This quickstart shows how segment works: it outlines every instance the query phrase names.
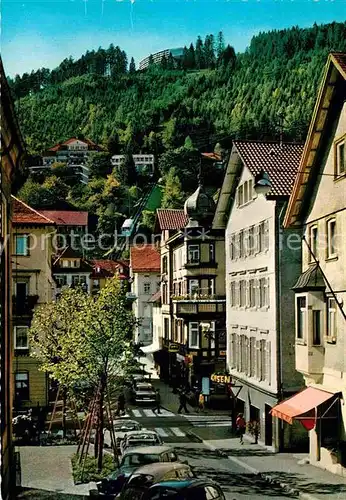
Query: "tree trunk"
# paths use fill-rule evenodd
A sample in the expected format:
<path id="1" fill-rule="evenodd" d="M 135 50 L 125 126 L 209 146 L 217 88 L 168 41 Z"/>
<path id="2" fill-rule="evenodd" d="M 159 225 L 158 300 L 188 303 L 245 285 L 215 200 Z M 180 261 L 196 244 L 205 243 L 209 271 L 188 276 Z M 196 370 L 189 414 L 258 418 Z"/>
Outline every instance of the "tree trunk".
<path id="1" fill-rule="evenodd" d="M 103 409 L 104 403 L 104 398 L 106 386 L 105 382 L 104 377 L 102 377 L 100 391 L 99 411 L 98 434 L 98 469 L 101 473 L 103 462 L 103 455 L 104 435 L 103 431 L 104 429 L 104 413 Z"/>
<path id="2" fill-rule="evenodd" d="M 62 423 L 63 435 L 63 439 L 66 439 L 67 430 L 66 429 L 66 390 L 67 389 L 63 388 L 63 397 L 62 416 Z"/>

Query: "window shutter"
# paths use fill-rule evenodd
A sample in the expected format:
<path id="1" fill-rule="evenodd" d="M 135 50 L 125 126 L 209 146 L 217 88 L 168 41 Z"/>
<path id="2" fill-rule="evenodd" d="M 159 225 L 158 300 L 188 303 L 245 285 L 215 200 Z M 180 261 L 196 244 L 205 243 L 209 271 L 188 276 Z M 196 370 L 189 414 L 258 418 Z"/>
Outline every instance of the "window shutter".
<path id="1" fill-rule="evenodd" d="M 272 342 L 268 341 L 266 343 L 266 379 L 269 385 L 271 385 L 271 343 Z"/>
<path id="2" fill-rule="evenodd" d="M 245 293 L 245 307 L 249 307 L 251 306 L 250 301 L 250 295 L 249 280 L 246 280 L 245 282 L 246 286 Z"/>
<path id="3" fill-rule="evenodd" d="M 255 375 L 256 379 L 260 380 L 260 341 L 258 340 L 256 340 L 255 345 Z"/>
<path id="4" fill-rule="evenodd" d="M 265 221 L 264 230 L 264 244 L 265 250 L 269 250 L 269 221 L 267 220 Z"/>
<path id="5" fill-rule="evenodd" d="M 270 278 L 268 277 L 266 281 L 266 299 L 267 297 L 266 303 L 267 307 L 270 307 Z"/>
<path id="6" fill-rule="evenodd" d="M 255 307 L 260 307 L 260 288 L 259 279 L 255 279 L 254 282 L 255 300 Z"/>
<path id="7" fill-rule="evenodd" d="M 255 254 L 259 253 L 260 249 L 260 234 L 259 225 L 256 225 L 255 228 L 255 232 L 254 236 L 255 240 L 254 245 L 254 252 Z"/>

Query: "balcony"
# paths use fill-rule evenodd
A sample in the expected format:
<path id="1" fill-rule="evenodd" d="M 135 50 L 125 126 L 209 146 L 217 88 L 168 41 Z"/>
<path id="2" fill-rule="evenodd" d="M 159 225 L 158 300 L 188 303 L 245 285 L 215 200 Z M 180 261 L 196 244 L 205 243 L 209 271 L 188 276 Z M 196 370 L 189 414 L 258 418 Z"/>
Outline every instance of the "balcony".
<path id="1" fill-rule="evenodd" d="M 302 373 L 306 377 L 313 379 L 317 384 L 322 376 L 324 365 L 324 352 L 325 350 L 323 346 L 317 346 L 307 345 L 302 343 L 296 342 L 295 351 L 296 370 Z"/>
<path id="2" fill-rule="evenodd" d="M 185 263 L 184 268 L 186 269 L 205 268 L 216 269 L 218 266 L 217 262 L 213 261 L 203 261 L 192 259 L 194 260 L 189 260 L 189 261 Z"/>
<path id="3" fill-rule="evenodd" d="M 194 293 L 182 296 L 173 296 L 172 299 L 174 311 L 175 315 L 182 316 L 204 314 L 209 315 L 224 314 L 226 310 L 226 295 L 211 295 Z"/>
<path id="4" fill-rule="evenodd" d="M 13 314 L 15 316 L 22 316 L 31 315 L 33 314 L 33 310 L 38 301 L 39 296 L 37 295 L 29 295 L 25 297 L 25 299 L 16 296 L 12 296 L 12 300 Z"/>

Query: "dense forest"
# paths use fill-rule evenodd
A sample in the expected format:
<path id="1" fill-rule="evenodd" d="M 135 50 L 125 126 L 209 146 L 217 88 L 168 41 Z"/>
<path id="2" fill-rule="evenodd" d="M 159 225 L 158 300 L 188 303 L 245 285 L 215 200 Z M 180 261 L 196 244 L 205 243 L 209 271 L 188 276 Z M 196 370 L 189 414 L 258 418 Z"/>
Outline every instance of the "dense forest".
<path id="1" fill-rule="evenodd" d="M 86 53 L 78 62 L 67 59 L 54 71 L 40 70 L 48 74 L 46 83 L 27 84 L 29 74 L 14 78 L 11 84 L 17 103 L 19 118 L 30 152 L 38 153 L 47 146 L 80 133 L 105 146 L 110 137 L 117 136 L 123 144 L 130 139 L 136 150 L 158 153 L 183 145 L 188 135 L 197 148 L 208 148 L 224 136 L 239 137 L 277 137 L 279 127 L 283 125 L 285 138 L 302 140 L 306 132 L 322 71 L 328 52 L 332 50 L 346 50 L 346 23 L 332 23 L 305 29 L 295 28 L 258 34 L 252 38 L 249 48 L 243 53 L 235 55 L 230 47 L 223 48 L 222 33 L 215 37 L 208 35 L 204 41 L 199 37 L 195 44 L 184 50 L 185 57 L 179 63 L 183 68 L 170 68 L 151 65 L 144 73 L 128 68 L 126 54 L 118 47 Z M 112 56 L 113 63 L 108 74 L 105 69 L 106 59 Z"/>
<path id="2" fill-rule="evenodd" d="M 128 65 L 128 57 L 120 48 L 111 45 L 108 49 L 88 52 L 78 60 L 66 59 L 54 70 L 43 69 L 16 77 L 10 82 L 20 123 L 29 153 L 38 155 L 49 146 L 73 136 L 84 136 L 103 146 L 105 152 L 90 157 L 91 180 L 86 188 L 71 181 L 64 165 L 57 165 L 48 178 L 34 179 L 30 178 L 21 191 L 22 198 L 35 206 L 42 204 L 42 200 L 67 200 L 74 207 L 87 209 L 97 217 L 97 231 L 113 231 L 131 212 L 130 206 L 137 203 L 147 179 L 136 178 L 131 158 L 135 152 L 154 153 L 158 159 L 157 176 L 162 178 L 163 188 L 162 206 L 181 207 L 186 196 L 195 188 L 201 151 L 213 150 L 217 142 L 220 149 L 229 148 L 233 138 L 278 139 L 281 133 L 284 140 L 304 141 L 323 70 L 329 51 L 346 51 L 346 22 L 327 24 L 304 29 L 298 27 L 261 33 L 253 37 L 247 51 L 236 54 L 233 48 L 225 44 L 221 31 L 217 36 L 208 35 L 185 47 L 182 57 L 178 60 L 171 57 L 156 65 L 152 63 L 145 71 L 136 71 L 133 58 Z M 203 173 L 207 183 L 215 190 L 220 186 L 223 172 L 208 172 L 208 165 Z M 110 155 L 120 152 L 126 155 L 121 171 L 111 171 Z M 147 214 L 147 227 L 152 225 L 152 214 Z"/>

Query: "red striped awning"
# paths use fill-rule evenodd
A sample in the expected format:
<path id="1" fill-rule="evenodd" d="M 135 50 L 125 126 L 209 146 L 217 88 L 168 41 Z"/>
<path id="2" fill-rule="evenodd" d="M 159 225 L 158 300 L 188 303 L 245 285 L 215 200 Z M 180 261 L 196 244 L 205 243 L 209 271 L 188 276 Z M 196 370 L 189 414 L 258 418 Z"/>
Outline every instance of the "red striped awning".
<path id="1" fill-rule="evenodd" d="M 285 421 L 292 425 L 293 420 L 300 420 L 306 429 L 310 430 L 314 428 L 316 420 L 316 408 L 320 405 L 333 397 L 336 394 L 311 387 L 309 387 L 273 407 L 271 411 L 272 415 Z"/>

